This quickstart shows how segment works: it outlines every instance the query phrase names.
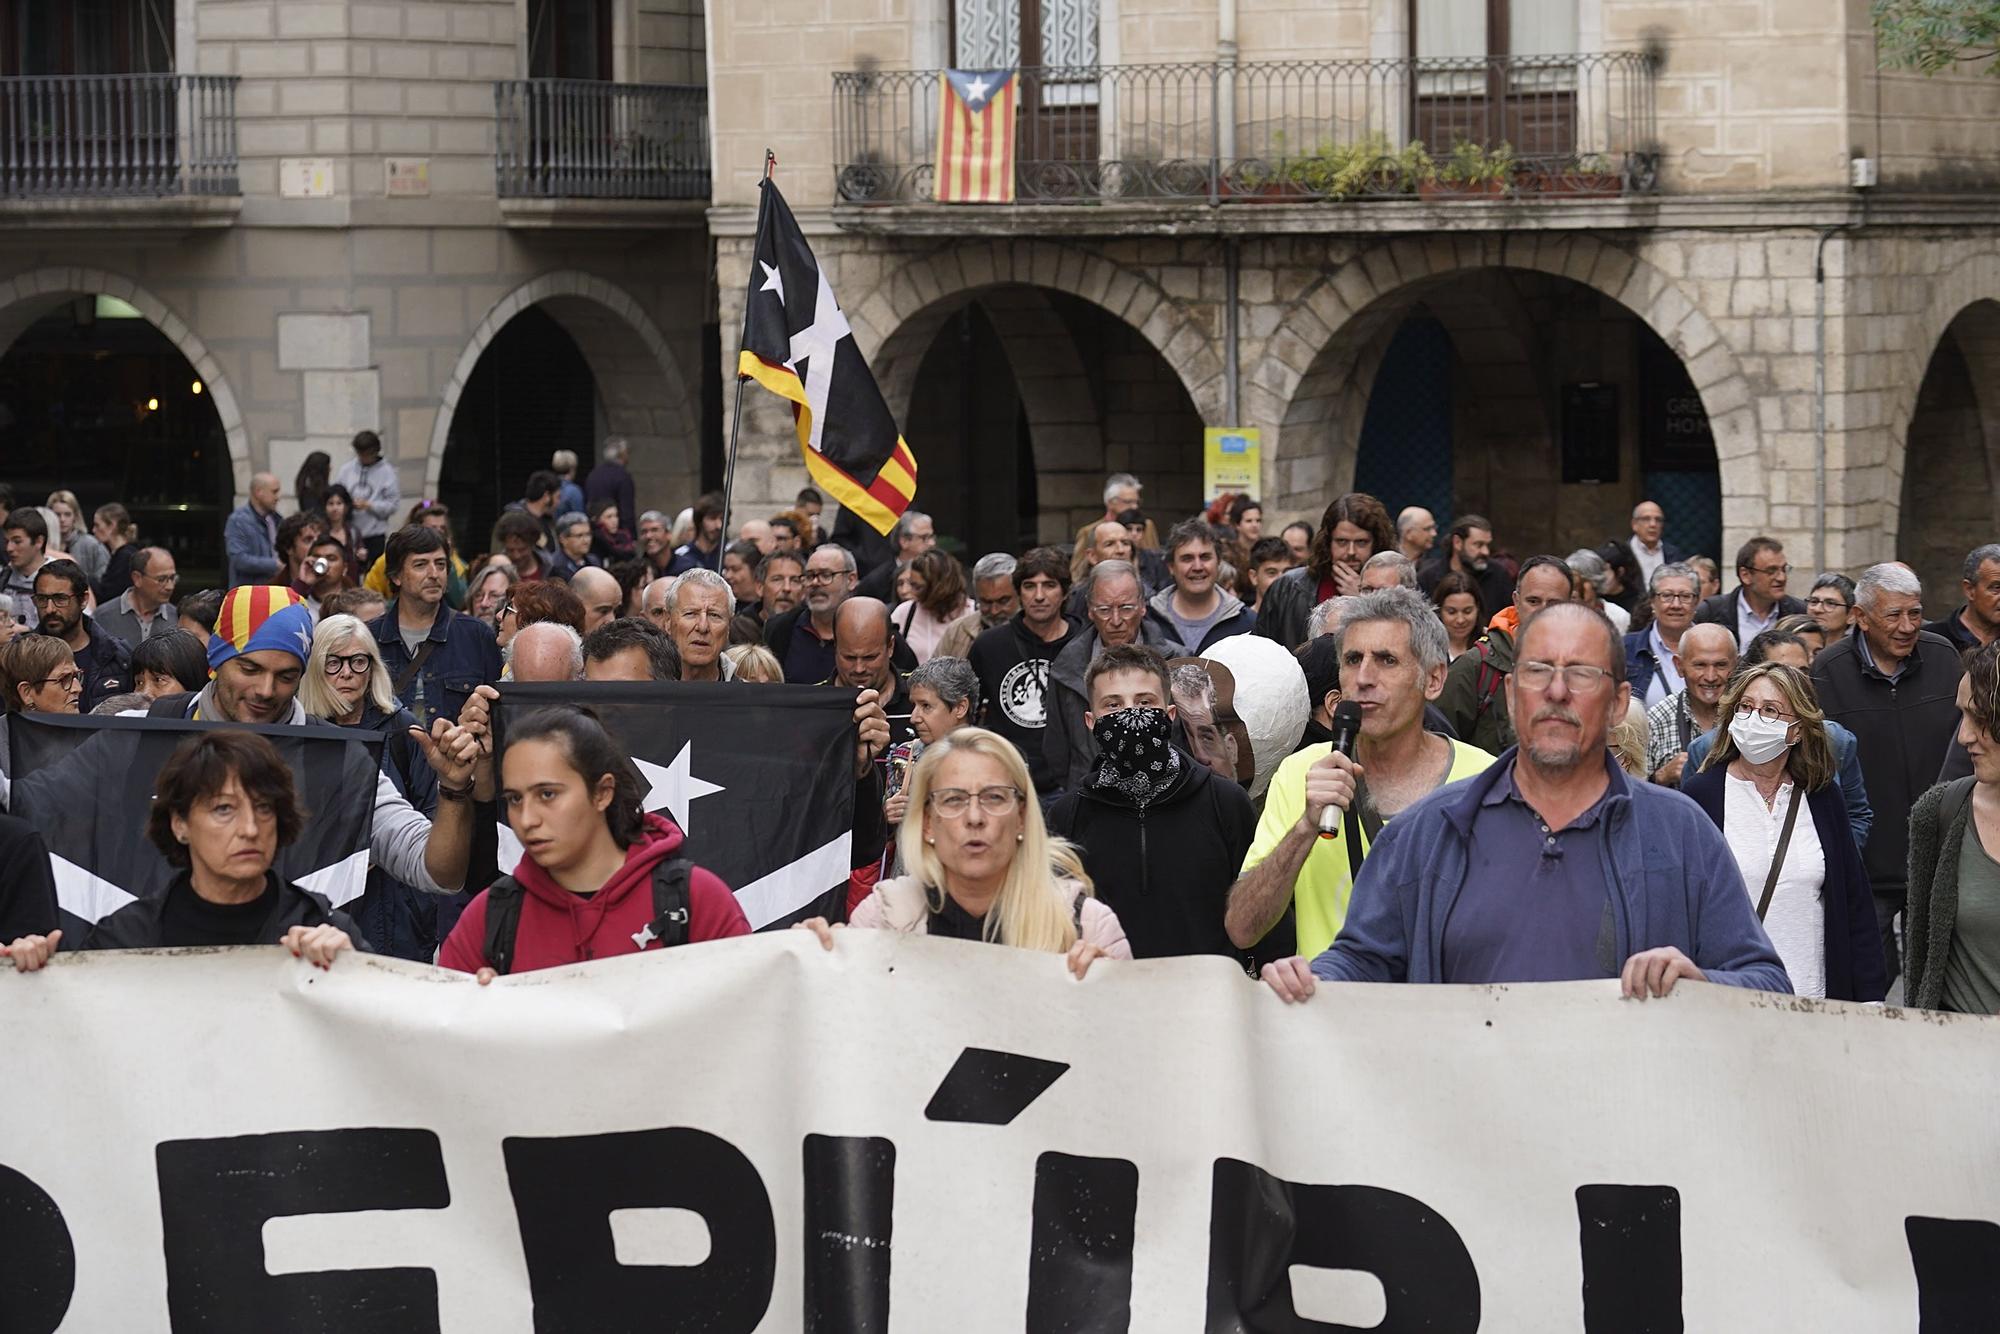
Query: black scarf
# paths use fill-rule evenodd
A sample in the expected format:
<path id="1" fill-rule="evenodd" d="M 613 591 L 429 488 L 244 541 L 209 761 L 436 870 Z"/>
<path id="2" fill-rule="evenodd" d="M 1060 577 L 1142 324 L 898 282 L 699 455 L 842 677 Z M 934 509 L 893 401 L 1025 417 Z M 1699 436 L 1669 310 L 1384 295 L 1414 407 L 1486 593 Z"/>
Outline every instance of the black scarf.
<path id="1" fill-rule="evenodd" d="M 1092 730 L 1099 752 L 1085 781 L 1091 788 L 1118 792 L 1142 808 L 1164 794 L 1180 776 L 1182 765 L 1181 753 L 1171 744 L 1170 722 L 1164 708 L 1134 707 L 1098 717 Z"/>

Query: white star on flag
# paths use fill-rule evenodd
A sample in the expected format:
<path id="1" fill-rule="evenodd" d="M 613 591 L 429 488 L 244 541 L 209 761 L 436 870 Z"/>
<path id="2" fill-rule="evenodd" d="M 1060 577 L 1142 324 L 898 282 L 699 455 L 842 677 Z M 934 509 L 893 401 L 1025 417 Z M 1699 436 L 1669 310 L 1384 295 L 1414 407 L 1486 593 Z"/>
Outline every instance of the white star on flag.
<path id="1" fill-rule="evenodd" d="M 651 788 L 642 803 L 647 813 L 666 808 L 682 832 L 690 833 L 689 808 L 694 800 L 727 790 L 722 786 L 694 777 L 691 772 L 691 742 L 684 744 L 671 764 L 663 766 L 635 756 L 634 761 Z"/>
<path id="2" fill-rule="evenodd" d="M 760 292 L 775 292 L 780 303 L 784 302 L 785 296 L 782 275 L 778 268 L 759 259 L 758 264 L 765 272 L 765 281 L 759 289 Z"/>
<path id="3" fill-rule="evenodd" d="M 808 363 L 804 384 L 811 419 L 810 444 L 816 450 L 821 449 L 827 404 L 833 372 L 837 345 L 851 334 L 851 330 L 831 290 L 825 271 L 820 270 L 818 280 L 813 323 L 792 336 L 789 344 L 790 360 L 785 364 L 796 373 L 797 362 L 804 358 Z"/>
<path id="4" fill-rule="evenodd" d="M 968 103 L 978 103 L 985 99 L 990 89 L 990 85 L 983 76 L 976 76 L 967 85 L 966 90 Z"/>

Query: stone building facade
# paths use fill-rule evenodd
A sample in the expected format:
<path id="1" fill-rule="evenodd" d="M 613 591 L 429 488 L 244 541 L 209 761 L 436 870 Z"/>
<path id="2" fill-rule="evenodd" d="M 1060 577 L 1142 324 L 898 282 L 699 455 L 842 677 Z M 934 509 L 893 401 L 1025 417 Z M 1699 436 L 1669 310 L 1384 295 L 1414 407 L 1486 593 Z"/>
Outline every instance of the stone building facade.
<path id="1" fill-rule="evenodd" d="M 509 129 L 496 85 L 530 80 L 529 30 L 546 1 L 136 0 L 174 13 L 173 70 L 233 91 L 233 188 L 120 194 L 82 176 L 0 195 L 0 347 L 77 297 L 112 296 L 135 308 L 184 354 L 219 416 L 229 455 L 228 484 L 240 503 L 253 471 L 269 468 L 290 484 L 305 453 L 324 449 L 340 464 L 355 430 L 379 429 L 408 498 L 438 496 L 461 397 L 489 343 L 521 312 L 545 313 L 572 339 L 594 381 L 596 420 L 574 444 L 585 454 L 604 433 L 628 436 L 642 491 L 659 503 L 683 503 L 698 487 L 704 325 L 711 319 L 712 269 L 702 213 L 707 201 L 705 46 L 700 0 L 588 0 L 611 67 L 552 113 L 620 138 L 628 154 L 662 115 L 657 85 L 685 85 L 670 107 L 694 141 L 701 177 L 666 189 L 633 182 L 616 159 L 566 180 L 546 172 L 509 191 L 500 180 Z M 28 466 L 17 458 L 0 470 L 19 485 Z M 84 491 L 94 479 L 53 478 Z"/>
<path id="2" fill-rule="evenodd" d="M 782 181 L 892 402 L 921 463 L 919 506 L 966 516 L 1006 500 L 1011 465 L 988 456 L 1018 440 L 1035 488 L 1021 536 L 1060 537 L 1096 513 L 1106 470 L 1139 472 L 1161 510 L 1185 513 L 1199 502 L 1200 426 L 1259 427 L 1267 517 L 1314 517 L 1335 494 L 1396 470 L 1399 395 L 1383 395 L 1410 320 L 1441 331 L 1453 394 L 1445 508 L 1493 512 L 1515 554 L 1570 548 L 1624 533 L 1627 511 L 1652 487 L 1700 479 L 1653 469 L 1657 404 L 1693 400 L 1712 453 L 1688 510 L 1713 509 L 1706 549 L 1728 555 L 1750 534 L 1779 536 L 1798 567 L 1850 569 L 1897 556 L 1954 585 L 1957 556 L 1995 533 L 1995 318 L 2000 315 L 1999 85 L 1974 73 L 1931 80 L 1874 69 L 1864 4 L 1777 0 L 1726 6 L 1582 0 L 1571 17 L 1576 69 L 1626 48 L 1646 62 L 1649 132 L 1633 158 L 1647 169 L 1599 195 L 1516 188 L 1501 196 L 1269 199 L 1124 197 L 1110 186 L 1111 123 L 1155 69 L 1205 61 L 1239 82 L 1273 58 L 1389 69 L 1412 54 L 1409 5 L 1241 3 L 1234 42 L 1220 42 L 1216 6 L 1197 0 L 1072 0 L 1094 18 L 1104 72 L 1094 94 L 1097 197 L 988 206 L 932 205 L 922 186 L 856 198 L 849 186 L 861 161 L 870 192 L 928 154 L 920 111 L 906 134 L 875 133 L 863 160 L 841 118 L 909 71 L 951 64 L 971 0 L 803 0 L 711 14 L 718 189 L 712 214 L 724 344 L 740 326 L 761 147 L 776 149 Z M 778 405 L 752 398 L 743 439 L 765 502 L 782 501 L 804 478 Z M 955 418 L 922 403 L 923 384 L 960 375 L 966 358 L 1003 367 L 1020 427 L 973 410 Z M 1572 476 L 1562 441 L 1602 404 L 1600 476 Z M 1582 90 L 1566 114 L 1588 117 Z"/>

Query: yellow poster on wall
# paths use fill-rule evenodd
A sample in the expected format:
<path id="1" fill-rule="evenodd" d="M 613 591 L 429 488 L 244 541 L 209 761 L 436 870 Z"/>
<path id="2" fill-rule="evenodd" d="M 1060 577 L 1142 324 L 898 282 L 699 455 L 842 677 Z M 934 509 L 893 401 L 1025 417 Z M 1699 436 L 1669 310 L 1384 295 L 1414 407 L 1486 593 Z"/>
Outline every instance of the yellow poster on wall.
<path id="1" fill-rule="evenodd" d="M 1259 495 L 1261 488 L 1261 444 L 1259 427 L 1207 427 L 1205 433 L 1203 492 L 1204 502 L 1211 502 L 1223 493 Z"/>

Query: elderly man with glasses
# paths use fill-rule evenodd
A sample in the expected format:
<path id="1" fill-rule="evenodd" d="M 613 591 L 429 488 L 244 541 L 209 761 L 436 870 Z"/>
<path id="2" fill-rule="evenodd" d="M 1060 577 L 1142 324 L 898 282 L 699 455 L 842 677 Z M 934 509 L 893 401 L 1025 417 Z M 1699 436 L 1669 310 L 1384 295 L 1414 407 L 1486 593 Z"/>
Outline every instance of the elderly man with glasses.
<path id="1" fill-rule="evenodd" d="M 1090 567 L 1082 586 L 1088 622 L 1051 663 L 1047 716 L 1043 740 L 1044 760 L 1062 790 L 1073 790 L 1088 774 L 1096 758 L 1096 744 L 1086 718 L 1090 706 L 1085 679 L 1089 665 L 1105 648 L 1141 642 L 1161 651 L 1176 651 L 1178 642 L 1146 604 L 1138 568 L 1127 560 L 1103 560 Z"/>
<path id="2" fill-rule="evenodd" d="M 1658 565 L 1649 581 L 1649 596 L 1654 622 L 1645 629 L 1626 634 L 1624 642 L 1627 676 L 1635 699 L 1649 709 L 1685 686 L 1675 659 L 1683 633 L 1691 626 L 1699 598 L 1700 574 L 1689 565 L 1678 563 Z"/>
<path id="3" fill-rule="evenodd" d="M 179 578 L 173 554 L 160 547 L 145 547 L 136 552 L 130 562 L 130 586 L 107 604 L 100 607 L 95 616 L 98 627 L 120 640 L 129 648 L 135 648 L 146 639 L 178 628 L 178 609 L 173 600 Z"/>
<path id="4" fill-rule="evenodd" d="M 1620 978 L 1626 997 L 1664 996 L 1681 978 L 1780 992 L 1792 989 L 1720 830 L 1683 795 L 1627 778 L 1606 747 L 1609 730 L 1626 715 L 1631 696 L 1618 634 L 1603 614 L 1579 603 L 1556 603 L 1529 618 L 1516 640 L 1517 661 L 1504 686 L 1520 740 L 1487 770 L 1421 803 L 1386 825 L 1358 874 L 1343 925 L 1333 944 L 1311 961 L 1292 957 L 1264 967 L 1265 981 L 1287 1001 L 1307 1000 L 1321 981 L 1478 984 Z"/>

